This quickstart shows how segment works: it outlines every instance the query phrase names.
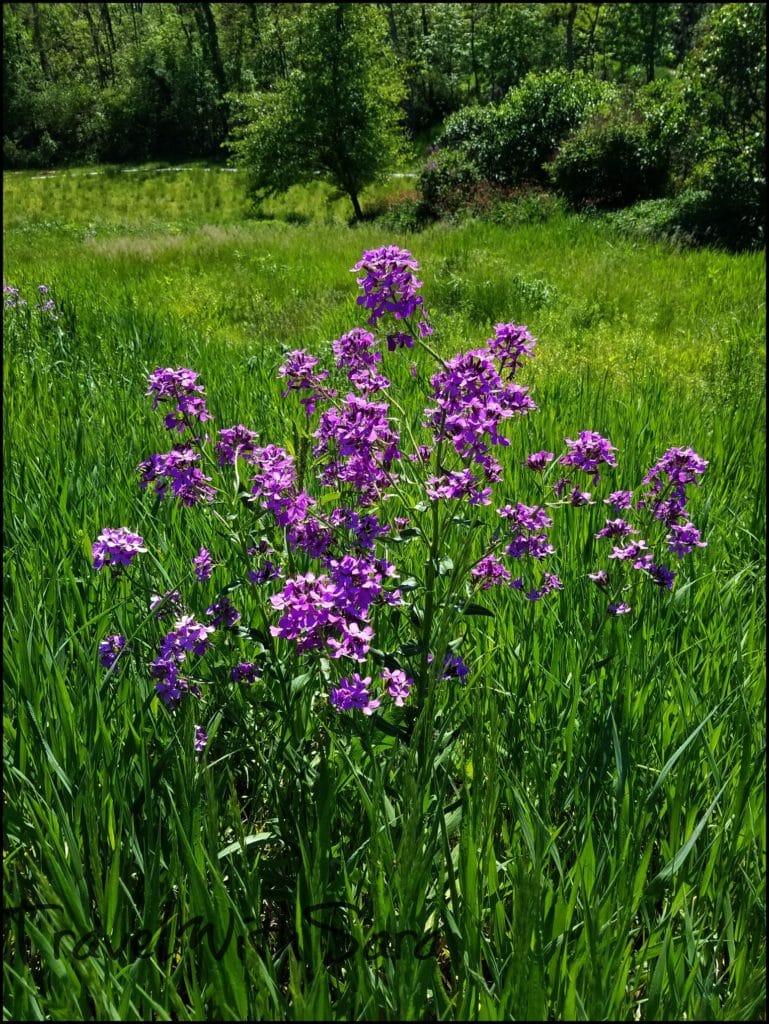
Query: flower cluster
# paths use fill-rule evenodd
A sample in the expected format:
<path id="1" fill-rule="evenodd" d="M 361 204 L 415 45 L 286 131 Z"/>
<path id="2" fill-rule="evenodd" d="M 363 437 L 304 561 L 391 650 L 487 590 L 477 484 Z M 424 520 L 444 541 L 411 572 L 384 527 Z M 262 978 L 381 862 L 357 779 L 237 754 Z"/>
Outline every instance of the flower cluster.
<path id="1" fill-rule="evenodd" d="M 208 637 L 215 631 L 213 626 L 206 626 L 196 621 L 193 616 L 184 616 L 174 624 L 174 628 L 162 638 L 158 656 L 150 665 L 150 673 L 157 681 L 155 685 L 156 692 L 166 705 L 172 708 L 178 704 L 183 694 L 187 692 L 200 697 L 200 688 L 190 684 L 188 680 L 179 676 L 179 669 L 189 653 L 203 656 L 212 644 Z"/>
<path id="2" fill-rule="evenodd" d="M 106 637 L 99 645 L 98 649 L 99 659 L 101 663 L 106 669 L 110 669 L 115 664 L 123 650 L 125 649 L 127 641 L 126 637 L 122 635 L 112 635 Z"/>
<path id="3" fill-rule="evenodd" d="M 669 531 L 666 535 L 667 551 L 681 558 L 695 550 L 706 546 L 697 528 L 686 518 L 686 489 L 689 484 L 697 484 L 709 463 L 691 449 L 670 448 L 642 479 L 646 488 L 635 503 L 635 510 L 651 513 L 647 538 L 659 532 L 659 523 L 666 525 Z M 601 530 L 595 535 L 598 540 L 608 539 L 614 542 L 608 558 L 618 565 L 644 573 L 653 584 L 661 590 L 671 591 L 677 574 L 656 558 L 646 539 L 637 536 L 639 532 L 625 518 L 607 519 Z M 611 493 L 604 503 L 623 511 L 633 508 L 633 491 L 620 490 Z M 626 601 L 611 600 L 608 609 L 610 615 L 621 615 L 633 610 Z M 609 589 L 611 585 L 609 574 L 603 569 L 588 576 L 600 587 Z"/>
<path id="4" fill-rule="evenodd" d="M 50 295 L 50 287 L 41 283 L 37 288 L 39 301 L 34 308 L 36 312 L 48 312 L 54 321 L 60 319 L 56 314 L 56 302 Z M 6 296 L 5 303 L 5 309 L 22 309 L 29 306 L 27 300 L 21 296 L 19 287 L 4 284 L 2 293 Z"/>
<path id="5" fill-rule="evenodd" d="M 337 368 L 346 371 L 349 380 L 355 390 L 365 395 L 369 395 L 384 390 L 390 386 L 390 381 L 379 372 L 378 365 L 382 360 L 382 355 L 378 348 L 378 342 L 373 334 L 363 329 L 356 328 L 333 342 L 333 349 Z"/>
<path id="6" fill-rule="evenodd" d="M 359 673 L 352 673 L 351 676 L 342 678 L 338 687 L 332 689 L 330 696 L 330 704 L 339 711 L 358 709 L 370 717 L 381 704 L 381 699 L 371 695 L 372 678 L 369 676 L 361 677 Z M 387 686 L 387 691 L 396 706 L 402 707 L 409 696 L 414 682 L 401 670 L 391 670 L 386 668 L 381 673 L 381 677 Z"/>
<path id="7" fill-rule="evenodd" d="M 423 283 L 414 276 L 420 267 L 409 251 L 393 245 L 364 252 L 362 259 L 352 268 L 352 272 L 364 272 L 356 280 L 365 293 L 357 298 L 357 304 L 371 311 L 367 322 L 372 327 L 388 312 L 397 320 L 409 319 L 423 303 L 423 298 L 416 293 Z M 411 334 L 399 332 L 388 336 L 388 348 L 392 351 L 399 347 L 413 347 L 413 338 Z M 420 321 L 419 332 L 423 337 L 430 333 L 428 324 Z"/>
<path id="8" fill-rule="evenodd" d="M 470 624 L 461 614 L 488 611 L 473 603 L 474 594 L 502 586 L 533 602 L 564 588 L 558 575 L 550 571 L 552 508 L 594 506 L 602 498 L 583 489 L 585 478 L 556 480 L 554 502 L 529 505 L 513 500 L 488 515 L 494 487 L 502 481 L 503 465 L 493 455 L 510 444 L 504 422 L 537 409 L 526 387 L 513 380 L 537 344 L 525 326 L 499 322 L 483 347 L 443 357 L 434 347 L 417 276 L 418 264 L 407 250 L 388 245 L 365 252 L 355 267 L 370 330 L 356 327 L 332 342 L 332 368 L 303 348 L 287 352 L 277 373 L 284 383 L 283 398 L 296 393 L 308 419 L 288 448 L 258 444 L 258 434 L 241 424 L 219 430 L 213 438 L 195 431 L 211 418 L 197 372 L 186 368 L 157 368 L 148 378 L 148 392 L 168 431 L 189 434 L 169 452 L 150 456 L 138 465 L 141 488 L 203 510 L 213 519 L 218 591 L 211 582 L 215 558 L 205 545 L 187 557 L 188 603 L 170 582 L 140 613 L 160 637 L 148 669 L 158 697 L 172 712 L 186 695 L 216 694 L 209 682 L 252 685 L 261 677 L 286 680 L 292 659 L 315 655 L 315 677 L 329 678 L 329 706 L 339 712 L 386 713 L 414 698 L 423 703 L 427 686 L 440 681 L 467 683 L 471 670 L 457 650 Z M 609 615 L 625 616 L 632 610 L 628 590 L 644 576 L 663 593 L 672 589 L 676 575 L 656 554 L 663 545 L 680 559 L 706 544 L 688 517 L 686 487 L 699 483 L 708 463 L 690 449 L 671 448 L 645 475 L 640 493 L 617 489 L 601 500 L 613 511 L 594 535 L 608 562 L 588 576 L 606 594 Z M 426 409 L 410 423 L 392 416 L 391 382 L 382 370 L 406 355 L 401 349 L 423 350 L 436 362 Z M 589 430 L 567 439 L 557 462 L 587 475 L 595 488 L 605 467 L 616 468 L 616 449 L 606 437 Z M 120 571 L 145 549 L 143 538 L 122 528 L 104 530 L 93 544 L 93 565 Z M 127 647 L 126 637 L 115 633 L 99 642 L 100 663 L 111 670 Z M 543 449 L 518 458 L 518 464 L 549 479 L 557 454 Z M 223 579 L 227 562 L 219 536 L 244 560 L 238 578 Z M 217 655 L 196 679 L 189 678 L 189 663 L 210 651 L 216 638 Z M 195 725 L 194 751 L 201 756 L 209 740 L 203 725 Z M 5 288 L 7 307 L 23 304 L 17 290 Z M 389 557 L 392 551 L 403 552 L 404 580 Z M 455 611 L 464 628 L 450 640 L 447 634 Z M 542 493 L 547 486 L 524 471 L 519 474 Z M 249 494 L 240 491 L 243 463 L 247 468 Z M 375 334 L 378 323 L 389 316 L 396 324 Z M 650 521 L 640 534 L 636 511 Z M 237 609 L 226 595 L 238 590 Z M 172 615 L 173 629 L 157 624 Z M 256 699 L 262 687 L 242 691 Z"/>
<path id="9" fill-rule="evenodd" d="M 525 326 L 519 326 L 513 323 L 503 324 L 496 324 L 494 337 L 487 339 L 487 348 L 497 362 L 502 372 L 510 378 L 514 377 L 520 363 L 522 356 L 532 357 L 536 342 Z"/>
<path id="10" fill-rule="evenodd" d="M 205 475 L 197 464 L 201 461 L 201 455 L 188 445 L 165 454 L 157 454 L 141 462 L 137 468 L 140 475 L 140 485 L 143 490 L 153 482 L 155 492 L 159 498 L 163 499 L 171 495 L 176 498 L 184 505 L 190 507 L 202 501 L 212 502 L 217 491 L 211 486 L 211 478 Z"/>
<path id="11" fill-rule="evenodd" d="M 434 406 L 425 410 L 425 425 L 432 428 L 434 443 L 450 442 L 459 458 L 479 465 L 487 481 L 493 484 L 501 478 L 501 466 L 489 453 L 491 445 L 508 446 L 509 440 L 499 432 L 503 421 L 517 415 L 524 415 L 537 408 L 526 388 L 514 383 L 504 383 L 488 350 L 481 349 L 455 355 L 431 380 Z M 488 504 L 490 499 L 478 482 L 466 475 L 457 478 L 435 479 L 430 483 L 434 493 L 441 497 L 467 497 L 475 504 Z"/>
<path id="12" fill-rule="evenodd" d="M 253 455 L 255 446 L 254 442 L 258 439 L 258 435 L 240 424 L 230 428 L 223 428 L 218 433 L 219 441 L 214 445 L 219 466 L 234 465 L 238 457 L 242 458 L 248 462 Z"/>
<path id="13" fill-rule="evenodd" d="M 197 556 L 192 559 L 194 569 L 195 577 L 198 582 L 204 582 L 210 579 L 213 567 L 212 559 L 210 553 L 205 547 L 201 547 Z"/>
<path id="14" fill-rule="evenodd" d="M 369 401 L 366 397 L 349 393 L 341 408 L 331 407 L 322 413 L 314 437 L 318 441 L 312 452 L 317 459 L 326 458 L 318 474 L 321 481 L 325 486 L 346 485 L 358 491 L 360 505 L 371 505 L 394 480 L 391 471 L 392 463 L 401 458 L 399 447 L 400 439 L 388 420 L 389 405 L 384 402 Z"/>
<path id="15" fill-rule="evenodd" d="M 295 642 L 299 653 L 328 648 L 333 659 L 347 657 L 360 662 L 365 661 L 373 638 L 373 630 L 368 624 L 371 609 L 376 604 L 396 605 L 402 600 L 399 590 L 385 590 L 385 582 L 397 575 L 394 566 L 382 559 L 374 560 L 367 557 L 347 555 L 340 559 L 329 559 L 327 563 L 328 572 L 317 576 L 312 572 L 287 580 L 283 591 L 270 597 L 272 606 L 283 613 L 277 626 L 269 627 L 273 636 Z"/>
<path id="16" fill-rule="evenodd" d="M 147 396 L 153 395 L 153 409 L 157 409 L 159 403 L 175 406 L 165 417 L 164 424 L 167 429 L 182 432 L 191 425 L 192 420 L 203 422 L 213 419 L 206 406 L 204 388 L 197 383 L 199 374 L 187 368 L 174 369 L 166 368 L 158 368 L 149 376 Z"/>
<path id="17" fill-rule="evenodd" d="M 670 531 L 666 537 L 669 551 L 680 559 L 698 547 L 705 547 L 706 543 L 701 540 L 699 530 L 689 521 L 686 508 L 687 502 L 686 487 L 691 484 L 699 485 L 700 479 L 709 464 L 690 448 L 683 449 L 674 447 L 667 450 L 663 456 L 649 471 L 642 482 L 649 486 L 637 503 L 638 508 L 648 508 L 655 518 L 668 526 Z"/>
<path id="18" fill-rule="evenodd" d="M 282 397 L 286 397 L 291 391 L 309 391 L 310 394 L 301 398 L 300 402 L 304 405 L 307 416 L 311 416 L 315 411 L 318 400 L 322 398 L 326 399 L 334 396 L 334 391 L 326 387 L 323 382 L 328 378 L 328 370 L 316 371 L 319 359 L 302 349 L 293 351 L 287 354 L 285 363 L 278 369 L 278 376 L 286 378 L 288 386 L 282 393 Z"/>
<path id="19" fill-rule="evenodd" d="M 597 484 L 600 478 L 598 470 L 602 463 L 611 467 L 616 466 L 615 448 L 608 439 L 593 431 L 581 431 L 577 440 L 565 438 L 569 451 L 558 460 L 561 464 L 573 466 L 588 474 L 592 474 L 593 485 Z"/>
<path id="20" fill-rule="evenodd" d="M 92 544 L 93 567 L 99 571 L 105 564 L 115 569 L 120 566 L 129 567 L 137 554 L 146 552 L 143 538 L 123 527 L 105 529 Z"/>

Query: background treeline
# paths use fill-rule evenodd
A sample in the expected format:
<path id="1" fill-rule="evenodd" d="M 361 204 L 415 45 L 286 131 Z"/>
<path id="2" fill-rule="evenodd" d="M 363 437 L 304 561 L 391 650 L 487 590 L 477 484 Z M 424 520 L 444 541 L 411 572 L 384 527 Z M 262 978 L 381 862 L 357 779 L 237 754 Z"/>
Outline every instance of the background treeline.
<path id="1" fill-rule="evenodd" d="M 47 166 L 69 162 L 139 160 L 218 155 L 228 129 L 229 94 L 268 90 L 290 74 L 304 8 L 315 5 L 288 3 L 11 3 L 3 5 L 4 149 L 6 167 Z M 671 72 L 690 51 L 697 37 L 697 27 L 716 4 L 688 3 L 651 4 L 399 3 L 371 5 L 386 19 L 391 57 L 403 77 L 405 126 L 411 135 L 428 130 L 464 105 L 497 103 L 532 70 L 575 69 L 620 82 L 643 82 Z"/>
<path id="2" fill-rule="evenodd" d="M 429 218 L 493 205 L 516 189 L 552 188 L 579 209 L 616 209 L 647 201 L 642 220 L 656 230 L 736 246 L 762 242 L 764 221 L 766 44 L 765 5 L 752 3 L 473 3 L 419 4 L 179 3 L 4 4 L 4 166 L 9 169 L 79 163 L 234 157 L 249 173 L 247 187 L 256 200 L 319 173 L 350 197 L 356 218 L 362 217 L 360 190 L 395 167 L 412 139 L 433 146 L 422 169 L 419 194 L 400 211 L 401 227 L 416 227 Z"/>

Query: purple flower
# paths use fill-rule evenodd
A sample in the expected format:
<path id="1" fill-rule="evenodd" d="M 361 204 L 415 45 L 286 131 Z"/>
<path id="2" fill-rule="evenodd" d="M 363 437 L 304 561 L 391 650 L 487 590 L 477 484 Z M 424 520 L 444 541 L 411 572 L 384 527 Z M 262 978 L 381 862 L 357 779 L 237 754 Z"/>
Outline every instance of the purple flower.
<path id="1" fill-rule="evenodd" d="M 19 288 L 14 286 L 4 285 L 3 288 L 3 293 L 7 296 L 5 304 L 7 308 L 19 308 L 27 306 L 27 301 L 20 296 Z"/>
<path id="2" fill-rule="evenodd" d="M 623 601 L 616 604 L 613 603 L 609 605 L 607 611 L 609 615 L 617 616 L 629 613 L 633 610 L 630 605 Z"/>
<path id="3" fill-rule="evenodd" d="M 651 557 L 648 553 L 646 542 L 642 539 L 624 546 L 614 546 L 611 553 L 608 558 L 623 561 L 632 561 L 634 568 L 645 568 L 644 560 Z"/>
<path id="4" fill-rule="evenodd" d="M 647 570 L 654 584 L 661 588 L 671 590 L 676 576 L 676 574 L 663 565 L 652 563 L 647 566 Z"/>
<path id="5" fill-rule="evenodd" d="M 535 471 L 543 471 L 554 458 L 554 453 L 545 451 L 530 454 L 523 463 L 526 467 Z"/>
<path id="6" fill-rule="evenodd" d="M 219 465 L 234 465 L 239 456 L 249 462 L 254 450 L 254 443 L 259 436 L 242 425 L 237 425 L 231 428 L 225 428 L 218 431 L 219 441 L 214 445 Z"/>
<path id="7" fill-rule="evenodd" d="M 424 338 L 433 334 L 433 329 L 429 323 L 425 321 L 418 321 L 418 328 L 420 336 Z"/>
<path id="8" fill-rule="evenodd" d="M 159 402 L 174 404 L 176 408 L 163 419 L 167 429 L 183 432 L 186 427 L 190 426 L 189 420 L 194 419 L 204 422 L 213 418 L 209 413 L 205 404 L 205 389 L 197 383 L 199 375 L 194 371 L 184 368 L 174 370 L 169 368 L 157 368 L 148 378 L 149 387 L 146 395 L 153 395 L 153 409 L 157 409 Z"/>
<path id="9" fill-rule="evenodd" d="M 171 658 L 159 658 L 150 664 L 150 674 L 157 679 L 155 686 L 156 693 L 168 708 L 172 708 L 177 705 L 187 687 L 187 681 L 178 677 L 178 664 Z"/>
<path id="10" fill-rule="evenodd" d="M 394 351 L 399 348 L 413 348 L 414 339 L 409 333 L 398 332 L 387 336 L 386 340 L 389 351 Z"/>
<path id="11" fill-rule="evenodd" d="M 204 582 L 210 579 L 213 566 L 211 556 L 206 548 L 201 547 L 197 556 L 192 559 L 195 575 L 198 582 Z"/>
<path id="12" fill-rule="evenodd" d="M 618 510 L 625 510 L 631 507 L 633 495 L 633 491 L 628 491 L 618 490 L 610 494 L 608 498 L 604 499 L 604 503 L 610 505 Z"/>
<path id="13" fill-rule="evenodd" d="M 472 569 L 471 574 L 484 591 L 496 585 L 501 585 L 510 581 L 510 572 L 496 555 L 488 554 Z"/>
<path id="14" fill-rule="evenodd" d="M 179 615 L 182 610 L 182 601 L 181 594 L 176 590 L 166 592 L 162 595 L 153 594 L 150 599 L 149 608 L 150 612 L 154 612 L 155 617 L 159 619 L 169 614 Z"/>
<path id="15" fill-rule="evenodd" d="M 491 487 L 484 488 L 476 476 L 468 468 L 460 471 L 454 471 L 440 477 L 430 476 L 426 482 L 426 493 L 431 500 L 446 499 L 467 499 L 470 505 L 487 505 L 491 503 Z"/>
<path id="16" fill-rule="evenodd" d="M 169 709 L 175 709 L 184 693 L 189 693 L 199 697 L 201 692 L 198 687 L 189 685 L 189 681 L 178 676 L 178 663 L 171 658 L 160 657 L 150 664 L 150 674 L 157 679 L 155 686 L 156 693 Z"/>
<path id="17" fill-rule="evenodd" d="M 193 616 L 184 616 L 175 623 L 174 629 L 161 640 L 160 651 L 160 658 L 166 660 L 171 659 L 180 662 L 185 660 L 187 651 L 201 656 L 211 645 L 208 638 L 215 630 L 215 626 L 207 626 L 196 622 Z"/>
<path id="18" fill-rule="evenodd" d="M 109 669 L 114 665 L 125 646 L 127 641 L 125 636 L 119 635 L 110 635 L 100 642 L 98 649 L 100 662 L 105 668 Z"/>
<path id="19" fill-rule="evenodd" d="M 266 560 L 263 566 L 256 570 L 249 570 L 247 573 L 247 578 L 253 585 L 260 585 L 271 580 L 279 578 L 282 574 L 281 568 L 270 560 Z"/>
<path id="20" fill-rule="evenodd" d="M 212 625 L 214 629 L 219 628 L 231 629 L 240 620 L 241 616 L 239 611 L 235 608 L 227 597 L 222 597 L 219 601 L 207 608 L 206 614 L 212 621 Z"/>
<path id="21" fill-rule="evenodd" d="M 342 621 L 340 627 L 342 640 L 338 640 L 332 636 L 328 638 L 327 643 L 332 652 L 330 657 L 337 659 L 344 656 L 360 662 L 365 662 L 373 637 L 373 628 L 366 626 L 362 627 L 354 621 L 348 622 Z"/>
<path id="22" fill-rule="evenodd" d="M 497 510 L 498 514 L 507 521 L 512 537 L 511 541 L 505 550 L 510 556 L 519 559 L 528 555 L 540 561 L 554 551 L 545 532 L 552 524 L 552 520 L 541 506 L 530 507 L 518 502 L 514 509 L 509 505 Z"/>
<path id="23" fill-rule="evenodd" d="M 348 485 L 360 492 L 359 499 L 361 505 L 369 505 L 392 483 L 391 464 L 401 458 L 398 435 L 389 423 L 387 403 L 372 402 L 364 397 L 349 393 L 341 409 L 329 408 L 322 413 L 318 427 L 314 434 L 318 442 L 312 451 L 316 458 L 328 457 L 320 471 L 321 482 L 327 486 Z"/>
<path id="24" fill-rule="evenodd" d="M 306 414 L 310 416 L 314 412 L 319 399 L 332 397 L 335 393 L 322 384 L 328 377 L 328 370 L 316 371 L 318 358 L 308 353 L 304 348 L 287 353 L 286 362 L 278 369 L 278 376 L 287 378 L 288 387 L 282 393 L 282 397 L 286 397 L 291 391 L 310 391 L 309 395 L 299 400 L 305 407 Z"/>
<path id="25" fill-rule="evenodd" d="M 515 375 L 522 355 L 533 357 L 533 352 L 536 342 L 525 326 L 519 326 L 513 323 L 496 325 L 494 337 L 487 340 L 487 347 L 499 365 L 501 371 L 506 371 L 508 378 L 512 379 Z"/>
<path id="26" fill-rule="evenodd" d="M 580 491 L 578 487 L 574 487 L 569 494 L 569 503 L 576 507 L 594 504 L 596 503 L 591 500 L 591 496 L 590 492 L 586 492 Z"/>
<path id="27" fill-rule="evenodd" d="M 491 464 L 488 453 L 490 445 L 508 446 L 510 441 L 499 432 L 502 421 L 517 415 L 523 415 L 536 408 L 525 388 L 513 383 L 505 385 L 488 351 L 481 349 L 458 354 L 448 361 L 445 369 L 435 374 L 431 380 L 435 407 L 425 409 L 425 425 L 434 429 L 434 443 L 449 439 L 460 458 L 477 462 L 487 470 Z"/>
<path id="28" fill-rule="evenodd" d="M 609 585 L 609 578 L 607 572 L 604 570 L 598 570 L 596 573 L 588 574 L 588 578 L 595 582 L 598 586 L 605 587 Z"/>
<path id="29" fill-rule="evenodd" d="M 393 670 L 386 668 L 381 671 L 381 677 L 387 685 L 389 694 L 393 699 L 396 706 L 401 707 L 408 698 L 410 694 L 410 690 L 413 685 L 413 681 L 401 670 Z"/>
<path id="30" fill-rule="evenodd" d="M 463 661 L 461 655 L 455 655 L 450 652 L 446 654 L 444 662 L 442 680 L 458 679 L 461 685 L 466 685 L 469 673 L 469 668 Z"/>
<path id="31" fill-rule="evenodd" d="M 596 539 L 619 537 L 625 537 L 631 534 L 638 534 L 637 530 L 633 529 L 629 523 L 621 518 L 613 520 L 606 520 L 605 526 L 595 535 Z"/>
<path id="32" fill-rule="evenodd" d="M 177 497 L 185 506 L 192 507 L 202 500 L 212 502 L 217 492 L 210 485 L 210 478 L 204 475 L 195 463 L 200 461 L 201 456 L 188 446 L 173 450 L 166 454 L 157 454 L 140 463 L 137 468 L 141 476 L 140 485 L 143 490 L 151 483 L 155 482 L 155 491 L 159 498 L 163 499 L 168 496 L 169 483 L 172 496 Z"/>
<path id="33" fill-rule="evenodd" d="M 703 548 L 707 546 L 706 542 L 702 541 L 699 530 L 689 521 L 681 525 L 671 524 L 671 532 L 666 535 L 669 550 L 680 558 L 693 551 L 695 547 Z"/>
<path id="34" fill-rule="evenodd" d="M 208 742 L 208 737 L 206 733 L 200 725 L 195 725 L 194 751 L 198 754 L 202 754 Z"/>
<path id="35" fill-rule="evenodd" d="M 247 662 L 242 662 L 232 668 L 232 677 L 235 682 L 245 682 L 252 684 L 262 675 L 262 671 L 256 664 Z"/>
<path id="36" fill-rule="evenodd" d="M 559 462 L 565 465 L 571 465 L 587 473 L 593 474 L 593 485 L 597 483 L 600 478 L 598 468 L 602 463 L 612 467 L 616 466 L 615 448 L 608 439 L 595 432 L 589 431 L 581 431 L 577 440 L 566 438 L 566 443 L 569 449 L 567 454 L 560 457 Z"/>
<path id="37" fill-rule="evenodd" d="M 328 563 L 329 573 L 317 577 L 311 573 L 288 580 L 282 592 L 270 597 L 271 605 L 282 612 L 278 625 L 269 627 L 273 636 L 296 642 L 298 653 L 320 649 L 327 644 L 335 657 L 346 656 L 364 661 L 374 634 L 366 624 L 372 606 L 379 603 L 398 604 L 401 598 L 399 592 L 386 590 L 384 584 L 395 575 L 395 567 L 385 561 L 347 555 L 340 560 L 330 559 Z"/>
<path id="38" fill-rule="evenodd" d="M 423 299 L 416 292 L 422 285 L 413 272 L 420 268 L 409 251 L 393 245 L 363 252 L 363 258 L 352 268 L 352 272 L 362 271 L 363 275 L 357 278 L 357 282 L 363 289 L 364 294 L 357 299 L 356 303 L 371 311 L 367 322 L 371 327 L 388 312 L 396 319 L 408 319 L 423 303 Z"/>
<path id="39" fill-rule="evenodd" d="M 362 678 L 358 673 L 354 673 L 349 677 L 341 678 L 338 688 L 332 689 L 330 697 L 331 704 L 339 711 L 349 710 L 353 708 L 362 710 L 364 715 L 370 716 L 382 702 L 378 699 L 372 698 L 368 689 L 371 683 L 371 677 L 367 676 Z"/>
<path id="40" fill-rule="evenodd" d="M 93 563 L 95 569 L 100 570 L 106 563 L 112 567 L 119 566 L 130 566 L 135 556 L 146 551 L 143 538 L 123 527 L 116 528 L 105 528 L 94 543 L 92 547 Z"/>
<path id="41" fill-rule="evenodd" d="M 649 471 L 642 481 L 651 487 L 638 502 L 638 507 L 649 507 L 655 517 L 670 526 L 685 518 L 686 488 L 690 483 L 699 484 L 698 477 L 705 473 L 708 463 L 690 448 L 682 449 L 673 447 L 667 450 L 663 456 Z"/>

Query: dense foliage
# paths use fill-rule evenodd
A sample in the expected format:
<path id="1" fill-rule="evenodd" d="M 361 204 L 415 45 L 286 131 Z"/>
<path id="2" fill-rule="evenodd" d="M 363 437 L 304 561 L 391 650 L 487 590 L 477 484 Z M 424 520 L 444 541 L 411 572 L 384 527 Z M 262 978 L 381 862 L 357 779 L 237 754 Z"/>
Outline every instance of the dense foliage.
<path id="1" fill-rule="evenodd" d="M 325 4 L 279 3 L 194 3 L 179 4 L 93 3 L 54 4 L 14 3 L 3 4 L 4 156 L 5 167 L 46 166 L 79 161 L 211 156 L 227 136 L 228 94 L 246 95 L 275 91 L 299 66 L 306 55 L 308 17 L 323 20 Z M 410 134 L 436 127 L 447 114 L 469 104 L 497 103 L 530 72 L 557 68 L 576 69 L 619 81 L 654 78 L 659 69 L 673 68 L 690 52 L 697 24 L 714 4 L 458 3 L 450 4 L 353 4 L 378 10 L 387 23 L 387 38 L 380 41 L 382 55 L 402 77 L 406 92 L 402 107 Z"/>
<path id="2" fill-rule="evenodd" d="M 722 244 L 733 248 L 761 244 L 765 234 L 765 136 L 766 32 L 761 4 L 730 4 L 714 10 L 701 20 L 693 46 L 674 78 L 652 81 L 639 89 L 564 70 L 530 74 L 495 106 L 465 108 L 448 117 L 422 175 L 426 206 L 435 215 L 457 210 L 455 175 L 441 173 L 440 168 L 476 167 L 481 179 L 497 185 L 516 185 L 524 181 L 549 182 L 572 206 L 583 210 L 624 208 L 642 200 L 673 198 L 663 218 L 649 221 L 684 240 Z M 454 152 L 453 163 L 441 150 Z"/>
<path id="3" fill-rule="evenodd" d="M 390 170 L 397 160 L 402 140 L 400 102 L 405 94 L 387 51 L 385 21 L 370 4 L 322 4 L 319 9 L 305 9 L 297 18 L 298 30 L 289 53 L 292 70 L 273 90 L 248 95 L 241 103 L 232 147 L 236 161 L 247 169 L 249 193 L 257 200 L 320 174 L 349 196 L 358 219 L 362 213 L 358 197 L 362 189 Z"/>

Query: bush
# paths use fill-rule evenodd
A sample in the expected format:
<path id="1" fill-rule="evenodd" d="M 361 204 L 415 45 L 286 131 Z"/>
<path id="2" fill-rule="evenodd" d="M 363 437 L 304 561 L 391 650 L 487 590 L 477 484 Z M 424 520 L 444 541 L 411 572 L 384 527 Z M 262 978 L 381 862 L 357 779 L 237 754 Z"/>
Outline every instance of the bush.
<path id="1" fill-rule="evenodd" d="M 419 182 L 424 204 L 428 212 L 437 216 L 448 213 L 454 213 L 465 203 L 469 192 L 481 181 L 482 176 L 477 166 L 467 154 L 461 151 L 441 149 L 431 155 L 422 171 Z"/>
<path id="2" fill-rule="evenodd" d="M 620 110 L 615 113 L 605 112 L 586 123 L 562 146 L 556 158 L 547 168 L 557 191 L 566 197 L 570 204 L 578 208 L 613 208 L 624 207 L 643 199 L 662 197 L 669 189 L 671 160 L 670 151 L 660 136 L 638 110 Z"/>
<path id="3" fill-rule="evenodd" d="M 498 119 L 497 110 L 494 106 L 464 108 L 447 117 L 437 141 L 439 148 L 454 151 L 461 151 L 478 169 L 484 178 L 494 178 L 495 155 L 499 147 L 498 140 Z"/>
<path id="4" fill-rule="evenodd" d="M 561 141 L 601 104 L 616 95 L 614 87 L 580 73 L 558 70 L 545 73 L 531 73 L 513 90 L 508 93 L 499 107 L 467 108 L 449 117 L 437 143 L 442 147 L 462 152 L 478 169 L 483 177 L 499 185 L 508 186 L 527 181 L 545 182 L 548 178 L 542 164 L 553 158 Z"/>
<path id="5" fill-rule="evenodd" d="M 755 176 L 749 158 L 713 154 L 694 169 L 685 189 L 678 198 L 677 222 L 681 229 L 697 241 L 737 249 L 749 248 L 762 245 L 765 241 L 766 178 Z"/>
<path id="6" fill-rule="evenodd" d="M 600 105 L 613 99 L 616 93 L 614 86 L 579 73 L 558 70 L 545 73 L 532 73 L 514 90 L 507 95 L 498 109 L 497 144 L 493 159 L 493 178 L 503 184 L 514 184 L 525 180 L 548 181 L 544 164 L 554 158 L 562 141 L 598 109 Z"/>
<path id="7" fill-rule="evenodd" d="M 381 227 L 394 231 L 407 232 L 417 232 L 423 229 L 427 222 L 431 219 L 431 215 L 419 193 L 415 190 L 408 190 L 389 197 L 383 201 L 380 209 L 372 211 L 373 217 Z"/>

